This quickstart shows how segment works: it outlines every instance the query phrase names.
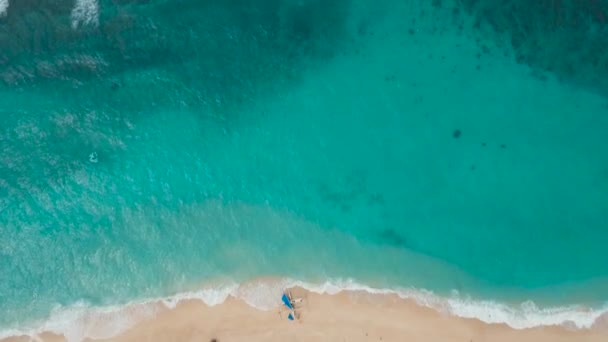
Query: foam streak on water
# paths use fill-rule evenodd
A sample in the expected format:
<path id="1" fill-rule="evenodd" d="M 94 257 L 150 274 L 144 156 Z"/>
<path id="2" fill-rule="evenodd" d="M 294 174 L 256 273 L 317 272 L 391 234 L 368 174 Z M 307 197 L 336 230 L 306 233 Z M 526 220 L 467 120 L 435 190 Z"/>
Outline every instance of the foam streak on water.
<path id="1" fill-rule="evenodd" d="M 230 281 L 224 284 L 204 287 L 195 291 L 185 292 L 163 298 L 136 301 L 121 306 L 101 307 L 91 307 L 82 302 L 70 307 L 57 307 L 47 321 L 27 326 L 18 327 L 0 332 L 0 338 L 22 335 L 35 336 L 43 332 L 50 332 L 64 335 L 68 342 L 79 342 L 85 339 L 103 339 L 113 337 L 131 328 L 138 322 L 152 318 L 164 309 L 173 309 L 181 302 L 187 300 L 198 300 L 209 306 L 221 305 L 229 297 L 236 298 L 259 310 L 272 310 L 281 305 L 280 296 L 285 289 L 299 287 L 315 293 L 334 295 L 344 291 L 360 291 L 380 295 L 396 295 L 405 300 L 413 300 L 419 305 L 459 317 L 477 319 L 487 323 L 503 323 L 515 329 L 522 329 L 543 326 L 565 325 L 570 328 L 585 329 L 591 328 L 598 319 L 608 313 L 608 305 L 595 309 L 575 306 L 538 308 L 533 302 L 525 302 L 515 306 L 495 302 L 463 298 L 455 294 L 447 298 L 438 296 L 431 291 L 414 289 L 386 289 L 370 287 L 350 279 L 329 281 L 314 283 L 285 278 L 266 279 L 238 284 Z"/>
<path id="2" fill-rule="evenodd" d="M 90 25 L 97 26 L 99 23 L 99 4 L 97 0 L 77 0 L 75 4 L 71 14 L 72 20 L 72 28 L 78 28 L 79 26 Z"/>
<path id="3" fill-rule="evenodd" d="M 5 15 L 8 9 L 9 5 L 9 0 L 0 0 L 0 17 Z"/>

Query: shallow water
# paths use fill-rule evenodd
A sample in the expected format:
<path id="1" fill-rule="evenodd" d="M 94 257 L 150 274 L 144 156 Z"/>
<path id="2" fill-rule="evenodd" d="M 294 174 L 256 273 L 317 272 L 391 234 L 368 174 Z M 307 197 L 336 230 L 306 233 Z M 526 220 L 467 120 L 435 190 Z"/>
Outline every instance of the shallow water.
<path id="1" fill-rule="evenodd" d="M 452 297 L 454 289 L 467 298 L 517 304 L 531 299 L 542 307 L 579 304 L 599 308 L 607 301 L 608 261 L 604 250 L 608 237 L 608 135 L 608 105 L 601 93 L 557 80 L 557 76 L 517 62 L 511 50 L 475 28 L 473 18 L 445 3 L 440 7 L 420 1 L 338 1 L 328 8 L 320 1 L 268 1 L 255 5 L 236 0 L 221 5 L 183 0 L 174 2 L 100 1 L 97 12 L 92 1 L 54 2 L 41 10 L 32 8 L 34 1 L 12 2 L 0 24 L 4 54 L 0 60 L 0 115 L 3 129 L 0 136 L 0 327 L 16 327 L 48 316 L 53 309 L 83 303 L 95 306 L 115 305 L 137 299 L 161 297 L 222 279 L 240 282 L 271 274 L 320 284 L 328 279 L 351 279 L 378 288 L 417 288 Z"/>

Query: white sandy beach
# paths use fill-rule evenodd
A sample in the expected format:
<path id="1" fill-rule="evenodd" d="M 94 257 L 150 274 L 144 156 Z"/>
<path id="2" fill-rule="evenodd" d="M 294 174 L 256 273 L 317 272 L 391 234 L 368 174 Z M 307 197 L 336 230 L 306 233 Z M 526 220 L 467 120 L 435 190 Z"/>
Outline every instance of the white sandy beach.
<path id="1" fill-rule="evenodd" d="M 411 301 L 402 299 L 394 295 L 383 295 L 349 291 L 334 295 L 316 294 L 297 288 L 293 290 L 294 296 L 304 297 L 304 301 L 299 311 L 299 319 L 294 322 L 286 319 L 286 312 L 279 309 L 264 311 L 258 310 L 237 299 L 231 297 L 225 303 L 210 307 L 198 300 L 186 300 L 179 303 L 175 309 L 163 309 L 156 317 L 141 322 L 122 334 L 102 341 L 214 341 L 320 341 L 496 341 L 547 342 L 574 341 L 579 342 L 608 341 L 607 319 L 603 318 L 590 329 L 576 330 L 555 326 L 517 330 L 502 324 L 487 324 L 477 320 L 460 318 L 440 313 L 432 309 L 422 307 Z M 7 339 L 2 342 L 41 341 L 65 341 L 64 337 L 44 332 L 38 338 L 22 336 Z"/>

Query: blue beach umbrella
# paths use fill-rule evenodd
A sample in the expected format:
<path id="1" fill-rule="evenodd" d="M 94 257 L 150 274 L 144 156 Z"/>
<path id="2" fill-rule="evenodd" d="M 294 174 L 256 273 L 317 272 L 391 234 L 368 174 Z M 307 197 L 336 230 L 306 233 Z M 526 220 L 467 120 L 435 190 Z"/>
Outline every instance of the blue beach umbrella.
<path id="1" fill-rule="evenodd" d="M 283 302 L 288 308 L 293 310 L 293 307 L 288 296 L 284 293 L 281 298 Z"/>

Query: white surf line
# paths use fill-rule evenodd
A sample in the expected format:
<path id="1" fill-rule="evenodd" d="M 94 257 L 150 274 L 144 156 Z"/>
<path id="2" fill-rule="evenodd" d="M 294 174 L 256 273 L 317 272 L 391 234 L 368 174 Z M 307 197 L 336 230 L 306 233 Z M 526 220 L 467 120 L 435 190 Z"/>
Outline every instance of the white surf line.
<path id="1" fill-rule="evenodd" d="M 98 0 L 76 0 L 75 6 L 72 10 L 71 14 L 72 22 L 72 27 L 75 29 L 79 27 L 85 25 L 92 25 L 97 26 L 99 22 L 99 7 Z"/>
<path id="2" fill-rule="evenodd" d="M 0 17 L 6 15 L 9 5 L 9 0 L 0 0 Z"/>

